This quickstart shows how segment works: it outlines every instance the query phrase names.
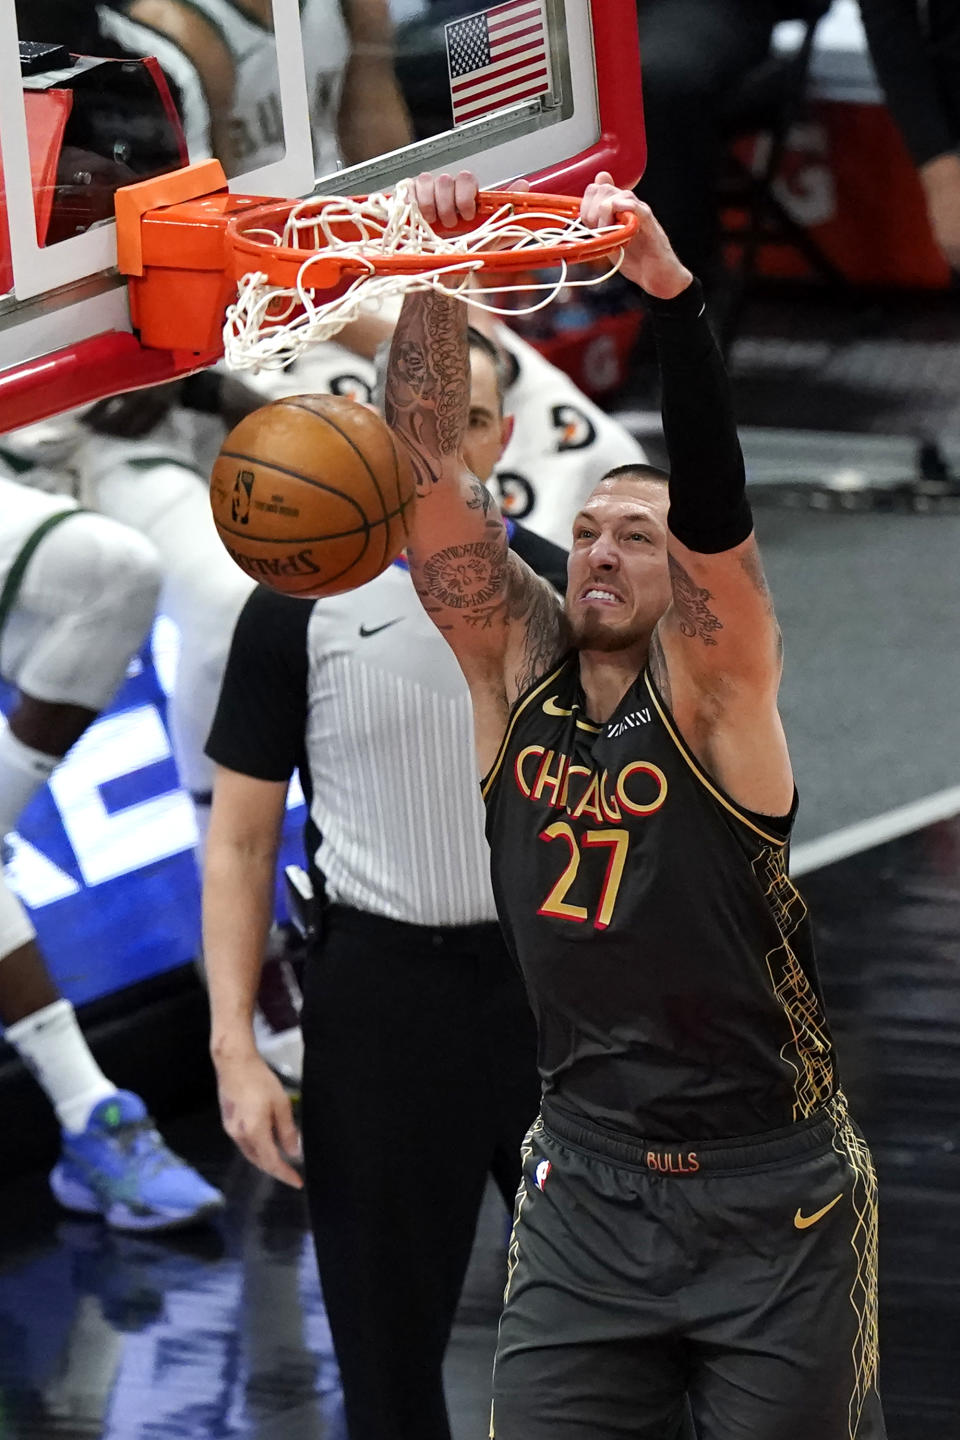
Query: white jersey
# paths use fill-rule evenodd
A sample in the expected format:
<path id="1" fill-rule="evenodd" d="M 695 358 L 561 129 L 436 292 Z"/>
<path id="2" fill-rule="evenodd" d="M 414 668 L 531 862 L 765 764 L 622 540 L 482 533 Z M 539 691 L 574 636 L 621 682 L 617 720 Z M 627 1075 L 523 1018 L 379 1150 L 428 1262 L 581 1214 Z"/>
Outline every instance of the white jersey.
<path id="1" fill-rule="evenodd" d="M 83 417 L 92 407 L 89 403 L 0 435 L 0 473 L 7 474 L 28 488 L 77 498 L 77 482 L 72 463 L 79 449 L 89 437 L 90 431 L 83 423 Z"/>
<path id="2" fill-rule="evenodd" d="M 70 514 L 70 519 L 43 536 L 10 590 L 9 602 L 0 631 L 0 672 L 5 680 L 36 699 L 99 711 L 116 690 L 132 654 L 139 648 L 152 620 L 159 584 L 159 569 L 155 549 L 139 535 L 101 516 L 79 512 L 71 496 L 51 492 L 52 484 L 39 483 L 35 489 L 18 483 L 18 459 L 0 449 L 0 585 L 6 586 L 19 556 L 40 527 L 56 515 Z M 0 922 L 4 911 L 0 886 Z M 10 951 L 0 948 L 0 958 Z"/>
<path id="3" fill-rule="evenodd" d="M 44 481 L 34 489 L 22 483 L 22 475 L 2 450 L 2 442 L 5 437 L 0 437 L 0 504 L 3 508 L 0 523 L 0 585 L 6 578 L 12 564 L 34 530 L 50 516 L 75 507 L 73 498 L 56 493 L 53 474 L 37 471 L 37 478 Z"/>
<path id="4" fill-rule="evenodd" d="M 507 394 L 507 408 L 516 418 L 513 435 L 495 470 L 495 488 L 503 512 L 555 543 L 569 549 L 573 518 L 602 475 L 616 466 L 647 461 L 642 447 L 625 428 L 580 391 L 572 379 L 506 326 L 498 327 L 498 342 L 515 358 L 517 375 Z"/>
<path id="5" fill-rule="evenodd" d="M 197 470 L 196 417 L 174 405 L 146 436 L 134 438 L 112 437 L 95 433 L 81 422 L 91 406 L 84 405 L 0 436 L 0 458 L 18 483 L 28 488 L 68 496 L 90 509 L 101 509 L 95 489 L 105 472 L 120 470 L 123 466 L 171 461 L 191 471 Z"/>
<path id="6" fill-rule="evenodd" d="M 190 0 L 191 5 L 203 14 L 219 32 L 234 60 L 235 84 L 231 126 L 235 164 L 244 172 L 281 160 L 284 154 L 283 122 L 280 103 L 277 48 L 274 34 L 233 0 Z M 301 0 L 300 19 L 314 149 L 314 174 L 320 176 L 337 171 L 339 158 L 337 123 L 344 75 L 350 53 L 350 39 L 339 0 Z"/>

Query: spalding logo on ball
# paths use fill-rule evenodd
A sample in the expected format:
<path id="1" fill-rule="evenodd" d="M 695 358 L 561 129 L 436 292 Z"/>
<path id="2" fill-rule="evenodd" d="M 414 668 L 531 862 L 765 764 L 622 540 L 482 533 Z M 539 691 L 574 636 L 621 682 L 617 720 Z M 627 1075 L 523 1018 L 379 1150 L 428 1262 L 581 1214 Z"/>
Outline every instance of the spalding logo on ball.
<path id="1" fill-rule="evenodd" d="M 375 412 L 341 396 L 309 395 L 283 398 L 248 414 L 227 436 L 212 470 L 210 491 L 213 514 L 219 536 L 234 561 L 252 578 L 282 593 L 304 597 L 332 596 L 375 579 L 397 556 L 407 543 L 415 486 L 411 468 L 387 426 Z"/>

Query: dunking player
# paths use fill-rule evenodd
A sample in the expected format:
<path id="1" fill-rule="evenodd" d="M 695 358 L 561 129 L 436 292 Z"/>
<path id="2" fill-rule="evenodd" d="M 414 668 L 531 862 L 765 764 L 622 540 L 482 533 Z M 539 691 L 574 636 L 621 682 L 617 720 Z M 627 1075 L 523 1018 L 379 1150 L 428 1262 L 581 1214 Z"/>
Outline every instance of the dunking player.
<path id="1" fill-rule="evenodd" d="M 688 1398 L 701 1440 L 875 1440 L 885 1434 L 876 1386 L 876 1187 L 868 1149 L 846 1112 L 817 980 L 805 907 L 785 870 L 796 793 L 776 700 L 781 667 L 779 636 L 754 537 L 726 378 L 704 317 L 700 285 L 680 263 L 650 210 L 603 172 L 584 194 L 582 219 L 597 227 L 630 210 L 640 221 L 623 272 L 646 292 L 658 343 L 671 477 L 640 466 L 604 476 L 575 519 L 565 608 L 509 550 L 497 515 L 469 507 L 471 480 L 459 458 L 467 391 L 464 307 L 436 292 L 407 298 L 394 341 L 387 387 L 387 418 L 411 454 L 420 487 L 410 569 L 423 603 L 454 649 L 471 689 L 499 916 L 524 971 L 538 1023 L 543 1110 L 528 1139 L 498 1351 L 491 1432 L 500 1440 L 659 1440 L 673 1433 Z M 472 217 L 477 183 L 464 174 L 417 181 L 426 218 Z"/>

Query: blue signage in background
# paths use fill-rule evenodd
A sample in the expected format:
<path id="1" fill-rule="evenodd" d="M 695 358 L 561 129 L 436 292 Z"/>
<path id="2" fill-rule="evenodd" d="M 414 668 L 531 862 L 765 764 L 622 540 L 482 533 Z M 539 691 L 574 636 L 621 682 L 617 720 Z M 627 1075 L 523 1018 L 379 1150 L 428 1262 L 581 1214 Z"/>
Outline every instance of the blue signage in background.
<path id="1" fill-rule="evenodd" d="M 167 727 L 166 682 L 176 638 L 169 621 L 159 620 L 150 650 L 146 646 L 111 704 L 74 747 L 47 786 L 25 810 L 16 833 L 8 837 L 6 877 L 30 911 L 47 964 L 66 998 L 79 1005 L 195 959 L 200 947 L 200 886 L 195 856 L 196 830 L 191 800 L 179 785 Z M 302 836 L 305 812 L 298 784 L 291 786 L 280 864 L 303 863 Z M 15 692 L 0 682 L 0 705 L 7 714 L 15 702 Z M 278 914 L 284 919 L 282 893 L 278 884 Z"/>

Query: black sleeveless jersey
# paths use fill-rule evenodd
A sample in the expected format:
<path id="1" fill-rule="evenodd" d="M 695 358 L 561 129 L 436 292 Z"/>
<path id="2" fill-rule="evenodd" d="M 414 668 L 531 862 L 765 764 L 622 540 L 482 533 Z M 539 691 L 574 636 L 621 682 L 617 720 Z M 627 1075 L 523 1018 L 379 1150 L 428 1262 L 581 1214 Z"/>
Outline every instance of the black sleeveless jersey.
<path id="1" fill-rule="evenodd" d="M 558 1107 L 602 1127 L 638 1138 L 727 1138 L 781 1128 L 815 1113 L 836 1089 L 834 1055 L 815 967 L 806 907 L 787 875 L 787 845 L 792 818 L 774 821 L 737 807 L 707 775 L 685 745 L 647 671 L 638 677 L 607 724 L 589 722 L 575 653 L 515 705 L 498 758 L 483 784 L 494 888 L 503 929 L 524 974 L 539 1028 L 539 1060 L 545 1095 Z"/>

